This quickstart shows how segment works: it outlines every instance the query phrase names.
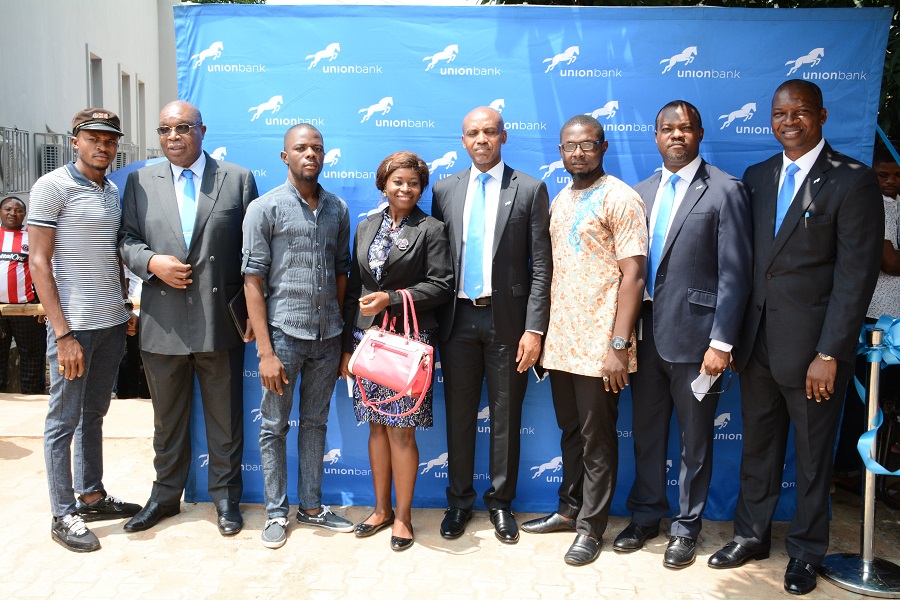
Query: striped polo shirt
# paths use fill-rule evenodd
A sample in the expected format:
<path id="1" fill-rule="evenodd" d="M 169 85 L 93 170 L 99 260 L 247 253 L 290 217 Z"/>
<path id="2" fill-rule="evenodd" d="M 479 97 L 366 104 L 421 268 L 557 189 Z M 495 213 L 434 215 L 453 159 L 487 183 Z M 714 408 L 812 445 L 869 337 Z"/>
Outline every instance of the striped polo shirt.
<path id="1" fill-rule="evenodd" d="M 92 330 L 108 328 L 126 322 L 129 316 L 124 306 L 117 249 L 117 236 L 121 220 L 121 212 L 117 187 L 105 178 L 103 188 L 88 180 L 71 162 L 38 179 L 31 191 L 28 226 L 55 228 L 55 245 L 52 263 L 62 309 L 71 330 Z"/>
<path id="2" fill-rule="evenodd" d="M 16 230 L 0 228 L 0 303 L 18 304 L 34 302 L 35 296 L 32 279 L 28 264 L 28 254 L 29 250 L 27 229 L 23 228 Z"/>

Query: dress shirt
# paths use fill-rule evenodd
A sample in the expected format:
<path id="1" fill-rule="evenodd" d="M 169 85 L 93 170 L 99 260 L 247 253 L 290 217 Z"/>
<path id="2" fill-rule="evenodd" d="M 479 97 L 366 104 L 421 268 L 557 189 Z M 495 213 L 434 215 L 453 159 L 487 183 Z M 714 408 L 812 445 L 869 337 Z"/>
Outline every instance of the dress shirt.
<path id="1" fill-rule="evenodd" d="M 206 157 L 205 153 L 201 152 L 199 157 L 193 164 L 188 167 L 193 173 L 194 186 L 195 192 L 195 201 L 199 206 L 199 194 L 203 175 L 206 163 Z M 181 178 L 182 172 L 186 169 L 170 163 L 170 166 L 172 170 L 176 197 L 178 207 L 179 215 L 181 214 L 185 181 Z"/>
<path id="2" fill-rule="evenodd" d="M 485 228 L 483 240 L 484 248 L 482 256 L 483 260 L 483 291 L 480 297 L 490 296 L 492 292 L 492 274 L 493 246 L 501 186 L 501 182 L 505 166 L 502 161 L 486 172 L 492 176 L 485 183 L 485 210 L 484 214 Z M 476 189 L 479 184 L 477 177 L 481 172 L 473 166 L 470 170 L 463 217 L 463 246 L 461 250 L 460 280 L 457 284 L 458 297 L 467 298 L 464 291 L 465 255 L 465 247 L 468 237 L 468 226 L 472 200 Z"/>
<path id="3" fill-rule="evenodd" d="M 812 167 L 817 160 L 825 144 L 824 137 L 814 148 L 796 160 L 791 161 L 783 152 L 783 164 L 780 173 L 777 189 L 780 190 L 783 183 L 787 166 L 792 162 L 800 169 L 794 175 L 795 188 L 794 186 L 794 198 L 808 175 Z"/>

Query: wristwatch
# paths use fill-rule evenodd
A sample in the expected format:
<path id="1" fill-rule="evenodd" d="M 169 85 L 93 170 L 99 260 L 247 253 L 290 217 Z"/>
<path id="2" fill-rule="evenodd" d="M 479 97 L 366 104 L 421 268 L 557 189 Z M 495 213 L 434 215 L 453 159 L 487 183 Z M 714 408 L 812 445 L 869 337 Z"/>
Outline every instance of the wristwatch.
<path id="1" fill-rule="evenodd" d="M 621 350 L 626 349 L 631 347 L 632 345 L 631 341 L 627 341 L 624 337 L 616 336 L 611 339 L 611 345 L 614 350 Z"/>
<path id="2" fill-rule="evenodd" d="M 819 352 L 818 355 L 819 358 L 824 361 L 831 361 L 836 360 L 832 356 Z"/>

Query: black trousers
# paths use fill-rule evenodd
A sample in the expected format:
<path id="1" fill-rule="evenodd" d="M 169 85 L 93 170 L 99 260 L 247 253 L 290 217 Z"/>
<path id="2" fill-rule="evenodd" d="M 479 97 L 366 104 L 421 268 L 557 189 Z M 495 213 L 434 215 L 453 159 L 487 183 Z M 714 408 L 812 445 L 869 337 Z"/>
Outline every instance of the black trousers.
<path id="1" fill-rule="evenodd" d="M 562 371 L 550 370 L 550 379 L 554 405 L 558 423 L 562 429 L 561 447 L 563 460 L 563 481 L 560 487 L 560 506 L 567 516 L 572 516 L 573 504 L 580 498 L 581 504 L 577 511 L 576 532 L 599 540 L 606 530 L 611 502 L 617 480 L 618 452 L 617 422 L 619 394 L 605 391 L 602 378 L 578 375 Z"/>
<path id="2" fill-rule="evenodd" d="M 491 484 L 482 498 L 489 509 L 508 509 L 516 495 L 520 453 L 520 435 L 522 406 L 527 385 L 527 373 L 518 373 L 515 360 L 518 346 L 502 344 L 497 340 L 490 307 L 474 307 L 468 302 L 459 302 L 452 331 L 448 340 L 439 345 L 444 384 L 447 421 L 448 479 L 447 497 L 449 506 L 470 511 L 477 496 L 473 484 L 477 417 L 483 384 L 486 379 L 490 417 L 490 458 L 489 467 Z"/>
<path id="3" fill-rule="evenodd" d="M 243 401 L 242 386 L 244 346 L 222 351 L 171 356 L 142 351 L 142 356 L 154 407 L 154 464 L 156 475 L 150 499 L 158 503 L 170 505 L 178 503 L 183 493 L 192 458 L 190 432 L 190 415 L 195 373 L 199 381 L 206 427 L 208 450 L 208 491 L 213 502 L 228 499 L 240 500 L 243 491 L 241 465 L 243 449 Z"/>
<path id="4" fill-rule="evenodd" d="M 45 324 L 38 322 L 35 316 L 5 316 L 0 318 L 0 390 L 5 390 L 8 384 L 9 353 L 12 340 L 15 339 L 19 355 L 19 380 L 21 394 L 43 394 L 46 390 L 46 342 L 47 330 Z"/>

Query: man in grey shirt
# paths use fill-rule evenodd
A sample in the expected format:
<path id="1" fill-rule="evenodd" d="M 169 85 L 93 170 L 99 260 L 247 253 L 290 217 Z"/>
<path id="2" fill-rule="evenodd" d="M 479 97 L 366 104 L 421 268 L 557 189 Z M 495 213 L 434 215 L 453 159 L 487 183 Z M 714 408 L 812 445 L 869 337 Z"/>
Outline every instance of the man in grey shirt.
<path id="1" fill-rule="evenodd" d="M 339 532 L 352 532 L 353 524 L 321 505 L 322 460 L 330 402 L 339 368 L 343 322 L 341 312 L 350 264 L 350 224 L 347 203 L 320 187 L 317 179 L 323 167 L 324 149 L 320 131 L 303 123 L 286 131 L 281 159 L 288 167 L 287 181 L 249 205 L 243 224 L 243 269 L 249 318 L 256 335 L 263 392 L 259 443 L 263 469 L 267 519 L 262 535 L 263 546 L 275 549 L 285 544 L 289 506 L 287 488 L 286 441 L 295 383 L 300 376 L 299 478 L 298 487 L 299 505 L 297 521 Z"/>

